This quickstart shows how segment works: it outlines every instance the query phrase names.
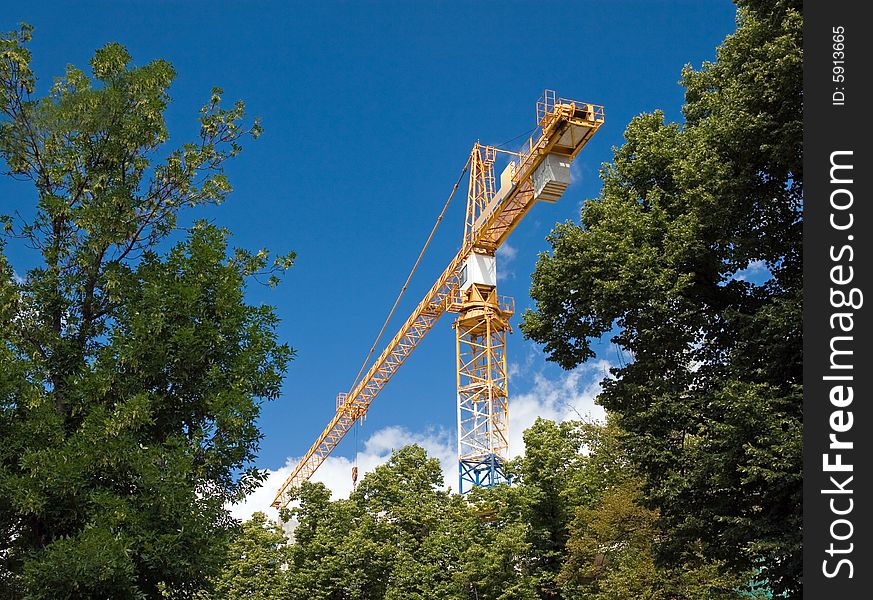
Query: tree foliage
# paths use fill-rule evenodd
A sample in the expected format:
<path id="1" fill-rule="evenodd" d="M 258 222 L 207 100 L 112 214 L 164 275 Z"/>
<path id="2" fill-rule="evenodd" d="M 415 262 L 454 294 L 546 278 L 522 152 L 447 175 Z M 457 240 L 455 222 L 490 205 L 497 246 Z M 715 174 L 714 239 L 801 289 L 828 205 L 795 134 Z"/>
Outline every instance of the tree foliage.
<path id="1" fill-rule="evenodd" d="M 614 425 L 563 423 L 539 420 L 525 433 L 526 455 L 512 466 L 516 484 L 475 490 L 463 497 L 444 492 L 440 465 L 415 445 L 394 452 L 388 463 L 365 475 L 349 498 L 333 501 L 324 485 L 305 483 L 297 492 L 295 507 L 283 515 L 294 528 L 287 548 L 278 543 L 260 517 L 245 526 L 216 585 L 229 600 L 252 597 L 333 600 L 435 599 L 448 600 L 527 600 L 601 598 L 661 598 L 675 600 L 704 600 L 738 598 L 747 574 L 736 574 L 705 558 L 692 565 L 681 563 L 663 566 L 655 564 L 655 542 L 660 535 L 658 513 L 639 504 L 640 481 L 618 439 L 621 433 Z M 238 581 L 235 587 L 224 586 L 229 581 Z"/>
<path id="2" fill-rule="evenodd" d="M 252 490 L 263 476 L 250 466 L 260 438 L 256 423 L 261 399 L 276 398 L 290 350 L 275 338 L 276 317 L 270 307 L 248 305 L 243 298 L 247 275 L 279 271 L 291 265 L 292 255 L 270 259 L 267 252 L 229 251 L 227 232 L 201 222 L 173 237 L 182 208 L 219 204 L 232 191 L 222 165 L 241 151 L 241 139 L 259 135 L 259 124 L 244 125 L 244 104 L 222 109 L 221 90 L 215 89 L 200 113 L 200 139 L 171 151 L 163 150 L 168 134 L 163 116 L 175 71 L 161 59 L 136 68 L 125 48 L 113 42 L 95 52 L 89 74 L 71 65 L 44 97 L 36 97 L 37 79 L 30 66 L 30 27 L 0 37 L 0 153 L 10 176 L 33 186 L 35 207 L 19 200 L 5 218 L 0 251 L 0 570 L 0 595 L 11 598 L 132 598 L 165 593 L 175 597 L 190 597 L 218 567 L 234 523 L 223 506 Z M 3 248 L 12 242 L 34 267 L 17 276 Z"/>
<path id="3" fill-rule="evenodd" d="M 228 561 L 215 579 L 213 593 L 200 595 L 202 600 L 211 597 L 218 599 L 244 598 L 254 600 L 280 600 L 286 597 L 288 554 L 288 539 L 283 529 L 276 523 L 269 521 L 264 513 L 256 512 L 251 519 L 243 523 L 227 550 Z"/>
<path id="4" fill-rule="evenodd" d="M 545 347 L 550 359 L 569 369 L 592 357 L 591 343 L 607 334 L 633 358 L 630 363 L 613 370 L 614 379 L 605 380 L 600 403 L 615 414 L 633 462 L 645 476 L 643 495 L 650 508 L 657 508 L 669 534 L 658 547 L 661 560 L 692 559 L 699 549 L 741 571 L 756 568 L 776 591 L 799 594 L 801 565 L 801 354 L 802 58 L 800 2 L 786 1 L 775 3 L 739 2 L 737 30 L 717 49 L 717 60 L 696 70 L 686 66 L 681 77 L 686 90 L 685 124 L 665 123 L 662 112 L 639 115 L 629 124 L 612 163 L 603 166 L 601 196 L 583 206 L 580 224 L 562 223 L 551 233 L 552 254 L 540 256 L 531 288 L 537 309 L 525 315 L 522 331 Z"/>
<path id="5" fill-rule="evenodd" d="M 464 549 L 461 531 L 464 519 L 463 500 L 442 490 L 442 474 L 438 461 L 428 458 L 419 446 L 409 446 L 396 452 L 389 461 L 364 477 L 349 499 L 331 502 L 329 492 L 320 484 L 305 484 L 299 491 L 299 506 L 290 512 L 296 522 L 289 572 L 291 598 L 344 599 L 424 599 L 436 597 L 455 597 L 452 590 L 457 588 L 457 571 Z"/>

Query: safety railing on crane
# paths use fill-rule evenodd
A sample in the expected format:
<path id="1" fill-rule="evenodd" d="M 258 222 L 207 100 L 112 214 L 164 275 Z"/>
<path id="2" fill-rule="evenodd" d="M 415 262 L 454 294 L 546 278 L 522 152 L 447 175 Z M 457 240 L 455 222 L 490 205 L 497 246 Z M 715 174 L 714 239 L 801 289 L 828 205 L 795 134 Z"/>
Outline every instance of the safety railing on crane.
<path id="1" fill-rule="evenodd" d="M 556 98 L 556 92 L 553 90 L 545 90 L 543 95 L 537 103 L 537 124 L 542 129 L 546 129 L 551 121 L 557 116 L 558 112 L 557 107 L 572 107 L 572 114 L 577 114 L 577 111 L 588 113 L 587 120 L 594 122 L 604 122 L 605 114 L 603 106 L 587 103 L 580 102 L 572 99 L 562 98 Z"/>
<path id="2" fill-rule="evenodd" d="M 498 296 L 498 305 L 501 312 L 504 316 L 508 317 L 512 316 L 515 312 L 515 303 L 514 298 L 507 296 Z"/>

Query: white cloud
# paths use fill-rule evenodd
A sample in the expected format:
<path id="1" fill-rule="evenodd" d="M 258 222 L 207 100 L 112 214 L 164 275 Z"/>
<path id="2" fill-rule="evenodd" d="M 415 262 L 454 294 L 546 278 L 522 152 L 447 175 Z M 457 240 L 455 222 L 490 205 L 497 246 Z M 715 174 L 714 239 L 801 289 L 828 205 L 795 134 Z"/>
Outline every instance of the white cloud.
<path id="1" fill-rule="evenodd" d="M 413 432 L 401 427 L 393 426 L 376 431 L 365 440 L 357 457 L 359 479 L 389 459 L 393 451 L 411 444 L 418 444 L 424 448 L 429 457 L 438 459 L 442 467 L 446 487 L 457 488 L 457 443 L 454 437 L 455 433 L 442 429 L 428 429 L 423 432 Z M 270 506 L 276 492 L 298 463 L 300 457 L 289 457 L 283 467 L 270 473 L 264 484 L 241 503 L 227 507 L 236 519 L 247 519 L 256 511 L 265 512 L 270 518 L 278 519 L 278 511 Z M 351 471 L 355 463 L 353 459 L 345 456 L 329 456 L 312 477 L 310 481 L 323 483 L 331 490 L 333 499 L 347 498 L 352 490 Z"/>
<path id="2" fill-rule="evenodd" d="M 283 482 L 291 473 L 293 468 L 292 459 L 288 458 L 284 467 L 274 471 L 269 471 L 268 477 L 261 486 L 239 503 L 226 506 L 235 519 L 248 520 L 254 512 L 264 512 L 269 517 L 278 520 L 278 511 L 271 506 L 275 493 Z"/>
<path id="3" fill-rule="evenodd" d="M 605 420 L 605 411 L 593 401 L 600 391 L 600 381 L 608 375 L 608 370 L 612 365 L 607 361 L 602 360 L 591 363 L 587 363 L 552 380 L 539 373 L 533 374 L 533 386 L 526 393 L 511 395 L 510 400 L 510 457 L 520 456 L 524 451 L 522 434 L 539 417 L 559 421 L 578 419 Z M 392 426 L 375 431 L 364 441 L 358 454 L 359 479 L 389 459 L 392 451 L 410 444 L 417 444 L 423 447 L 429 456 L 440 460 L 446 487 L 457 491 L 457 450 L 456 431 L 443 428 L 432 428 L 414 432 L 399 426 Z M 299 457 L 289 457 L 283 467 L 270 473 L 263 485 L 239 504 L 227 507 L 235 518 L 246 520 L 256 511 L 265 512 L 270 518 L 278 519 L 278 511 L 270 507 L 275 493 L 297 464 Z M 332 456 L 327 458 L 312 477 L 312 481 L 324 483 L 331 491 L 334 499 L 347 498 L 352 489 L 351 470 L 354 465 L 353 459 L 342 456 Z M 517 372 L 531 368 L 528 360 L 523 365 L 511 364 L 509 370 Z"/>
<path id="4" fill-rule="evenodd" d="M 577 164 L 574 160 L 570 165 L 570 185 L 575 184 L 581 182 L 584 178 L 581 161 Z"/>
<path id="5" fill-rule="evenodd" d="M 497 258 L 508 263 L 515 259 L 518 253 L 517 249 L 508 243 L 503 243 L 497 250 Z"/>
<path id="6" fill-rule="evenodd" d="M 523 454 L 524 448 L 522 434 L 528 428 L 540 417 L 560 422 L 568 420 L 579 419 L 605 421 L 605 410 L 593 401 L 600 392 L 600 381 L 609 374 L 608 370 L 612 365 L 607 361 L 601 360 L 591 363 L 587 363 L 565 374 L 557 380 L 548 379 L 540 373 L 535 373 L 533 386 L 527 393 L 515 395 L 510 398 L 510 456 L 514 457 Z"/>
<path id="7" fill-rule="evenodd" d="M 515 272 L 505 267 L 508 265 L 516 258 L 518 251 L 516 248 L 507 243 L 503 243 L 498 249 L 496 255 L 497 278 L 499 281 L 503 281 L 515 278 Z"/>

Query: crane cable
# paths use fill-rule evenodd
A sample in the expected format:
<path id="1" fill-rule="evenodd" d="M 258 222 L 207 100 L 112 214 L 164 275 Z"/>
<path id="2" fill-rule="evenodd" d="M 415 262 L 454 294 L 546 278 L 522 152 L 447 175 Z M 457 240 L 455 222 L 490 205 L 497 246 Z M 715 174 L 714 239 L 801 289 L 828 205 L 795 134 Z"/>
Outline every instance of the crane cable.
<path id="1" fill-rule="evenodd" d="M 396 309 L 423 257 L 460 184 L 463 177 L 469 167 L 471 158 L 468 158 L 454 186 L 423 247 L 388 315 L 368 354 L 364 360 L 358 373 L 356 376 L 351 389 L 354 389 L 374 352 L 392 317 Z"/>
<path id="2" fill-rule="evenodd" d="M 536 131 L 537 127 L 535 127 L 514 137 L 500 144 L 495 145 L 495 147 L 500 149 L 505 150 L 507 145 L 521 138 L 529 135 Z"/>
<path id="3" fill-rule="evenodd" d="M 358 431 L 362 426 L 361 421 L 357 420 L 354 432 L 355 452 L 354 462 L 351 473 L 352 483 L 352 490 L 355 490 L 358 478 L 358 458 L 359 454 L 358 437 Z"/>

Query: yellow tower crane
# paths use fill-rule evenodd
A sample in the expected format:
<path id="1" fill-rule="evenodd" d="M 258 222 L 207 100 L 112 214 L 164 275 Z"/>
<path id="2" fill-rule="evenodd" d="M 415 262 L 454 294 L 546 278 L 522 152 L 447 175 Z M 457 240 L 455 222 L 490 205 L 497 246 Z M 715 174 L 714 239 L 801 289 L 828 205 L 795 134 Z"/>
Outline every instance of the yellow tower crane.
<path id="1" fill-rule="evenodd" d="M 508 480 L 503 468 L 508 454 L 508 400 L 505 344 L 510 318 L 514 311 L 513 300 L 497 296 L 495 252 L 537 201 L 553 202 L 559 199 L 570 182 L 570 164 L 604 122 L 603 106 L 556 97 L 555 91 L 547 90 L 537 104 L 537 128 L 519 152 L 508 152 L 514 156 L 496 182 L 493 169 L 497 152 L 507 151 L 475 143 L 465 168 L 470 172 L 463 244 L 460 249 L 390 342 L 349 392 L 337 395 L 335 415 L 276 493 L 272 506 L 282 508 L 290 502 L 289 492 L 311 476 L 359 419 L 365 416 L 371 403 L 444 312 L 459 314 L 453 325 L 456 332 L 459 486 L 461 494 L 474 486 L 491 486 Z"/>

